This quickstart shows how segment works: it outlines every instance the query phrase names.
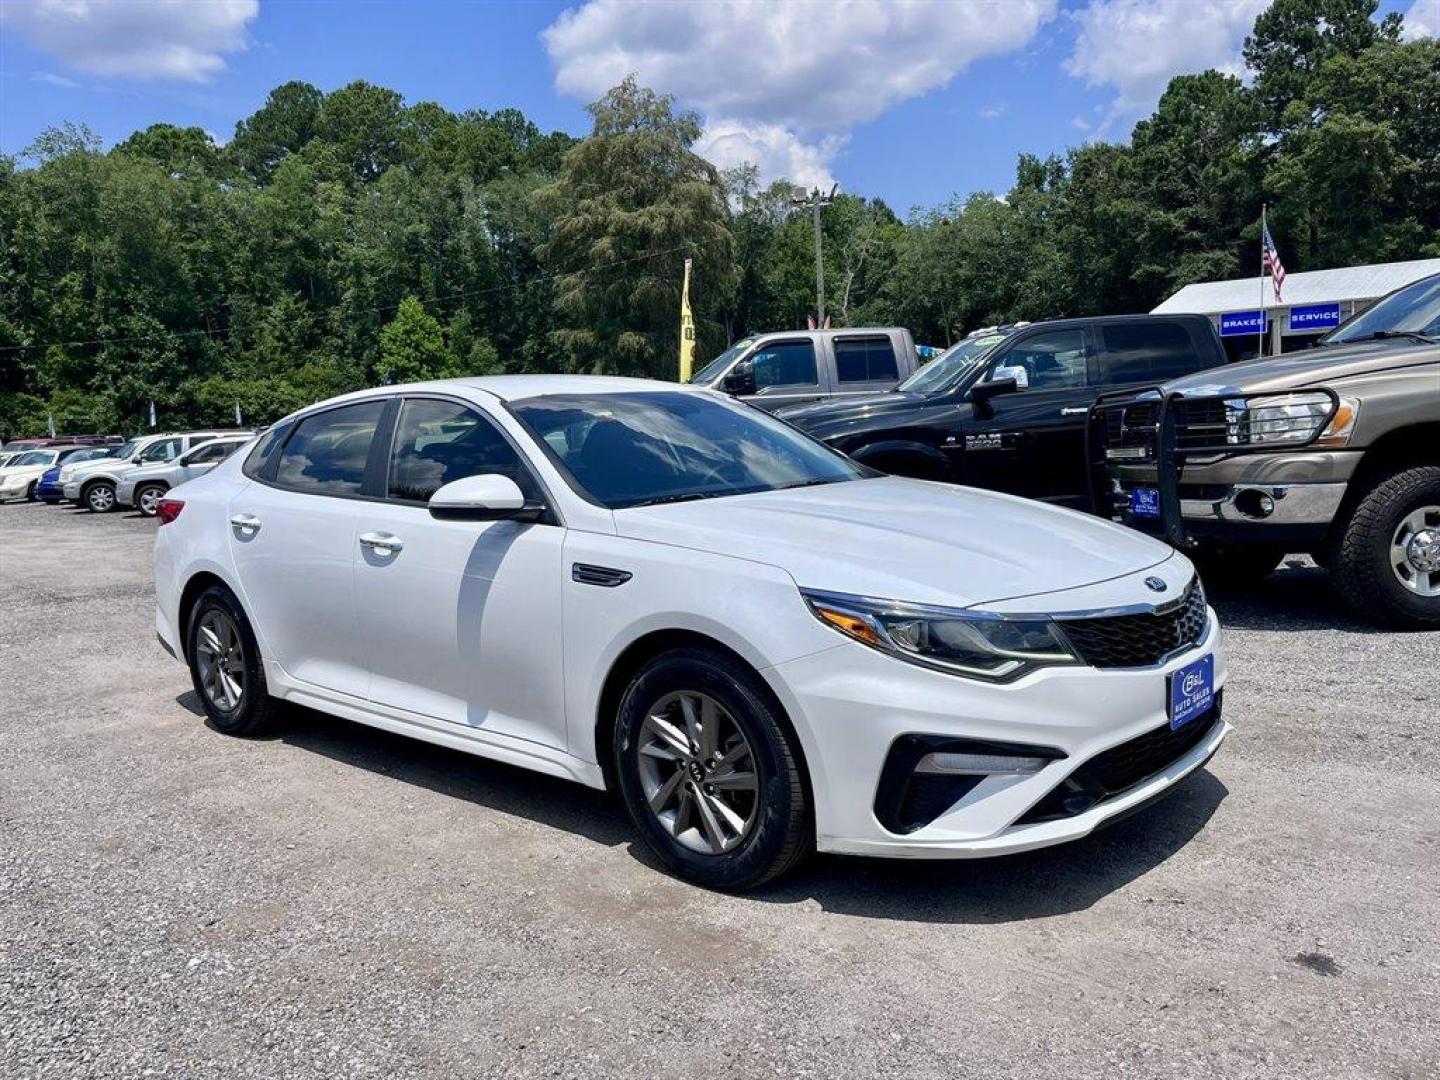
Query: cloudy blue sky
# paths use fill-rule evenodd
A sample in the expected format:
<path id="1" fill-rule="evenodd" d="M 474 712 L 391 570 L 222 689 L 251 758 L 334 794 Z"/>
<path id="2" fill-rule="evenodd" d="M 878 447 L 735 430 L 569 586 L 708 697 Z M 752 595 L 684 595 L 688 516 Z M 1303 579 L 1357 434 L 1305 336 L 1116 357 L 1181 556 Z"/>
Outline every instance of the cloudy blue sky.
<path id="1" fill-rule="evenodd" d="M 411 102 L 431 99 L 453 109 L 519 107 L 541 125 L 582 134 L 588 127 L 583 105 L 630 72 L 703 114 L 707 127 L 701 150 L 721 165 L 754 160 L 764 173 L 883 197 L 899 210 L 1010 184 L 1017 152 L 1048 153 L 1091 138 L 1123 139 L 1173 74 L 1213 67 L 1239 72 L 1240 43 L 1267 0 L 836 0 L 832 2 L 623 0 L 511 3 L 352 0 L 0 0 L 0 151 L 18 154 L 42 129 L 66 120 L 85 122 L 109 143 L 155 121 L 202 126 L 221 141 L 282 81 L 301 78 L 329 90 L 359 77 L 397 89 Z M 1440 33 L 1440 0 L 1382 0 L 1381 12 L 1402 11 L 1411 35 Z"/>

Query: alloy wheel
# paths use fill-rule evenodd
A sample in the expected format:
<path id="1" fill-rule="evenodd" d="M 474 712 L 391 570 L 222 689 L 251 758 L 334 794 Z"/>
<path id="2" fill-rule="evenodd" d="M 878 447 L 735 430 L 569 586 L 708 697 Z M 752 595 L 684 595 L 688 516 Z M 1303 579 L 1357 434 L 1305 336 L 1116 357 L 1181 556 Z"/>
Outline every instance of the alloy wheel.
<path id="1" fill-rule="evenodd" d="M 99 484 L 91 488 L 87 496 L 87 501 L 91 510 L 102 513 L 108 511 L 113 507 L 115 500 L 115 493 L 113 488 L 106 484 Z"/>
<path id="2" fill-rule="evenodd" d="M 233 712 L 240 706 L 245 690 L 244 649 L 239 630 L 233 618 L 220 609 L 212 608 L 203 613 L 198 624 L 195 646 L 200 685 L 211 703 L 223 712 Z"/>
<path id="3" fill-rule="evenodd" d="M 137 496 L 137 505 L 140 512 L 145 516 L 155 516 L 162 494 L 159 488 L 151 486 L 142 488 Z"/>
<path id="4" fill-rule="evenodd" d="M 749 836 L 758 817 L 760 802 L 758 778 L 752 746 L 733 716 L 715 699 L 701 692 L 682 691 L 664 695 L 647 712 L 636 748 L 641 786 L 651 813 L 678 843 L 702 855 L 721 855 L 734 850 Z"/>
<path id="5" fill-rule="evenodd" d="M 1403 586 L 1412 592 L 1425 597 L 1440 597 L 1440 505 L 1419 507 L 1400 521 L 1393 535 L 1389 553 L 1392 570 Z"/>

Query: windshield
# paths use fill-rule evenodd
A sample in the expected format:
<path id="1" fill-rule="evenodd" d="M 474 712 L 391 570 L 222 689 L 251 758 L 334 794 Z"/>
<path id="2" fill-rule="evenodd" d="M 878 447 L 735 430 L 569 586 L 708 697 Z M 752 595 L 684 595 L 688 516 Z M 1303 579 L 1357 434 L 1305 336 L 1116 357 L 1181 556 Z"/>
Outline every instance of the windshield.
<path id="1" fill-rule="evenodd" d="M 748 337 L 736 342 L 691 377 L 689 384 L 707 384 L 712 381 L 735 359 L 750 347 L 757 338 Z"/>
<path id="2" fill-rule="evenodd" d="M 577 492 L 610 509 L 724 496 L 856 479 L 875 474 L 759 410 L 718 401 L 707 395 L 677 391 L 651 391 L 600 395 L 553 395 L 511 402 L 511 410 L 562 469 Z"/>
<path id="3" fill-rule="evenodd" d="M 923 367 L 898 387 L 900 391 L 922 394 L 932 394 L 951 389 L 969 372 L 977 366 L 979 361 L 1008 336 L 1004 334 L 988 334 L 963 340 Z"/>
<path id="4" fill-rule="evenodd" d="M 20 455 L 8 463 L 10 467 L 31 466 L 35 465 L 50 464 L 54 461 L 55 451 L 31 451 Z"/>
<path id="5" fill-rule="evenodd" d="M 1324 341 L 1328 344 L 1364 340 L 1380 334 L 1415 334 L 1427 337 L 1440 336 L 1440 275 L 1435 275 L 1401 289 L 1382 299 L 1368 310 L 1335 331 Z"/>
<path id="6" fill-rule="evenodd" d="M 132 457 L 135 453 L 140 440 L 136 439 L 132 439 L 115 448 L 112 456 L 123 460 Z"/>

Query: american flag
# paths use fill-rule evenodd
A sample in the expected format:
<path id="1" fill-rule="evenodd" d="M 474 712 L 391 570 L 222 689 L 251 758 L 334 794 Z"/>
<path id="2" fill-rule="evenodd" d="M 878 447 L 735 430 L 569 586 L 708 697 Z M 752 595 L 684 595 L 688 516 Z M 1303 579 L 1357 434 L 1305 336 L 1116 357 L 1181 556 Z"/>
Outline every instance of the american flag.
<path id="1" fill-rule="evenodd" d="M 1274 242 L 1266 224 L 1263 228 L 1263 240 L 1262 269 L 1269 269 L 1272 277 L 1275 299 L 1278 304 L 1282 302 L 1282 288 L 1286 274 Z"/>

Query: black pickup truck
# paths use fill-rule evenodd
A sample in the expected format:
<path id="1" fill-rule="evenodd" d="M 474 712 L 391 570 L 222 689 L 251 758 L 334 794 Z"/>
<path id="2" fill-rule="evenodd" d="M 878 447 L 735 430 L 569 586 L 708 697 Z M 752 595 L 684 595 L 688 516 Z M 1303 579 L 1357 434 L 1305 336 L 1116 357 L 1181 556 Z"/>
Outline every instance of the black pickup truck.
<path id="1" fill-rule="evenodd" d="M 1099 394 L 1142 387 L 1225 364 L 1226 356 L 1218 334 L 1207 317 L 1195 315 L 1154 316 L 1150 315 L 1081 318 L 1014 325 L 973 333 L 889 392 L 781 410 L 776 415 L 859 461 L 891 474 L 962 483 L 1081 508 L 1090 506 L 1085 443 L 1087 417 Z"/>

